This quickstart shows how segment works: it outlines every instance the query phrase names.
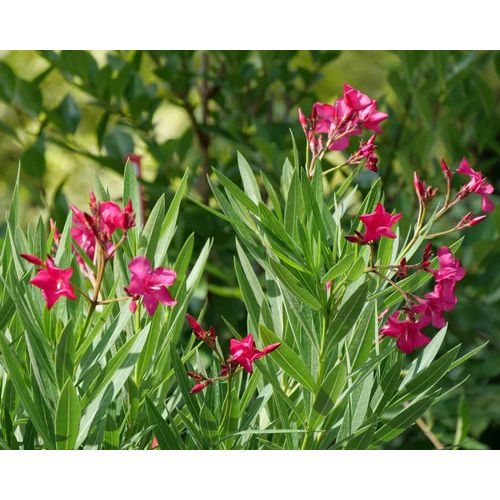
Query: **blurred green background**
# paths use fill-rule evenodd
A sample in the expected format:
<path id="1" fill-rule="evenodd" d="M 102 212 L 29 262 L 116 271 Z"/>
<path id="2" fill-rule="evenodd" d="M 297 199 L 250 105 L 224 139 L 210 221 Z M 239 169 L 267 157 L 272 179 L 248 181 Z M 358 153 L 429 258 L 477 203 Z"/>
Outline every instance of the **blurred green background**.
<path id="1" fill-rule="evenodd" d="M 224 330 L 222 316 L 245 330 L 245 315 L 233 270 L 234 239 L 229 225 L 205 211 L 194 200 L 216 207 L 205 178 L 213 165 L 237 182 L 236 151 L 240 151 L 256 171 L 262 170 L 277 185 L 284 159 L 292 153 L 291 129 L 302 153 L 306 144 L 296 117 L 299 106 L 308 114 L 314 101 L 331 102 L 341 95 L 344 82 L 377 99 L 379 108 L 390 114 L 378 139 L 379 171 L 389 206 L 405 214 L 400 227 L 406 232 L 417 209 L 411 181 L 414 169 L 429 184 L 444 188 L 438 161 L 443 157 L 454 168 L 465 155 L 472 167 L 485 173 L 497 191 L 500 186 L 500 53 L 495 51 L 38 51 L 3 51 L 0 60 L 0 238 L 5 230 L 4 221 L 20 161 L 22 222 L 33 222 L 40 213 L 55 220 L 61 228 L 71 202 L 84 209 L 96 174 L 114 199 L 120 196 L 125 154 L 142 154 L 142 182 L 148 207 L 164 192 L 170 200 L 185 169 L 190 167 L 190 199 L 184 202 L 178 235 L 180 241 L 194 231 L 200 244 L 208 237 L 215 238 L 204 285 L 193 308 L 194 315 L 206 298 L 209 302 L 206 322 Z M 500 210 L 496 209 L 484 222 L 468 231 L 459 255 L 468 273 L 457 289 L 460 304 L 449 316 L 448 345 L 462 344 L 469 350 L 488 339 L 490 345 L 463 368 L 471 375 L 463 387 L 431 410 L 427 416 L 435 433 L 446 443 L 452 443 L 458 426 L 468 431 L 467 448 L 500 448 L 500 247 L 499 242 Z M 395 448 L 425 448 L 430 445 L 416 429 L 395 440 Z M 479 197 L 474 196 L 441 223 L 445 230 L 469 209 L 479 214 Z M 376 176 L 366 170 L 356 179 L 363 192 Z M 343 153 L 331 154 L 325 161 L 337 161 Z M 452 235 L 435 243 L 448 244 L 456 237 Z"/>

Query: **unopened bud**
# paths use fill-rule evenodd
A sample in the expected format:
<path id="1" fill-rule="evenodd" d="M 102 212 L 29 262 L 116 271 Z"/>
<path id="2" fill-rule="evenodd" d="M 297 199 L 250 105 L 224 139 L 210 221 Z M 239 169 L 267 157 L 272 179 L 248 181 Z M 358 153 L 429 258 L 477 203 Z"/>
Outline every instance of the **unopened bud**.
<path id="1" fill-rule="evenodd" d="M 420 201 L 423 202 L 426 190 L 425 184 L 419 179 L 418 175 L 415 170 L 413 180 L 415 190 Z"/>
<path id="2" fill-rule="evenodd" d="M 307 121 L 305 116 L 302 110 L 299 107 L 298 112 L 299 121 L 304 131 L 305 132 L 306 132 L 307 126 Z"/>
<path id="3" fill-rule="evenodd" d="M 441 159 L 441 168 L 444 175 L 447 180 L 452 178 L 451 177 L 453 176 L 453 172 L 451 170 L 447 165 L 444 159 Z"/>
<path id="4" fill-rule="evenodd" d="M 487 216 L 486 215 L 482 215 L 474 218 L 468 223 L 468 226 L 471 227 L 479 223 L 484 220 Z"/>

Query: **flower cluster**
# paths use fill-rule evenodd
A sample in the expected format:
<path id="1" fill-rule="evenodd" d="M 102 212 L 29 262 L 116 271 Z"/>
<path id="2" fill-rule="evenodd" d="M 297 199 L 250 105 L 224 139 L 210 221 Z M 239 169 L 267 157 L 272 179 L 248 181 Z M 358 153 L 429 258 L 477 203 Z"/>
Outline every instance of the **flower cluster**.
<path id="1" fill-rule="evenodd" d="M 313 158 L 308 170 L 311 177 L 316 159 L 321 158 L 325 151 L 344 150 L 349 146 L 349 137 L 356 135 L 360 135 L 364 128 L 381 134 L 380 122 L 388 118 L 387 114 L 377 110 L 377 102 L 366 95 L 346 84 L 344 84 L 344 96 L 337 99 L 333 105 L 317 102 L 313 106 L 311 114 L 307 118 L 299 108 L 299 120 L 307 139 L 308 146 L 312 154 Z M 345 164 L 357 164 L 366 159 L 366 167 L 373 171 L 377 171 L 377 158 L 374 153 L 375 149 L 375 134 L 366 142 L 362 141 L 357 152 L 350 156 Z"/>
<path id="2" fill-rule="evenodd" d="M 249 334 L 240 341 L 236 339 L 231 339 L 229 348 L 230 356 L 225 359 L 217 344 L 215 328 L 211 327 L 207 330 L 203 329 L 200 325 L 191 315 L 187 314 L 186 317 L 191 327 L 194 334 L 199 340 L 207 345 L 217 356 L 220 362 L 220 367 L 219 376 L 214 378 L 207 377 L 200 373 L 187 372 L 187 375 L 192 378 L 197 382 L 190 391 L 193 394 L 202 390 L 215 381 L 229 379 L 238 373 L 242 368 L 249 373 L 253 373 L 253 368 L 252 363 L 279 347 L 280 343 L 271 344 L 265 347 L 261 350 L 257 350 L 252 334 Z"/>
<path id="3" fill-rule="evenodd" d="M 374 254 L 375 242 L 382 237 L 395 238 L 392 226 L 401 218 L 403 214 L 389 214 L 380 202 L 376 205 L 374 212 L 357 216 L 365 226 L 365 232 L 354 231 L 355 234 L 346 236 L 347 241 L 361 245 L 369 244 L 371 248 L 370 266 L 366 270 L 385 280 L 402 294 L 406 302 L 405 306 L 391 315 L 381 330 L 382 335 L 397 337 L 397 347 L 406 353 L 412 353 L 416 348 L 426 345 L 431 339 L 420 330 L 430 325 L 436 328 L 443 328 L 447 322 L 442 312 L 452 311 L 457 302 L 454 292 L 456 283 L 464 277 L 465 271 L 446 245 L 438 249 L 437 256 L 440 268 L 436 270 L 430 269 L 431 243 L 426 246 L 421 262 L 409 265 L 404 255 L 418 240 L 424 227 L 427 206 L 436 196 L 439 189 L 425 184 L 415 171 L 413 182 L 419 205 L 419 213 L 413 237 L 403 250 L 400 263 L 377 267 Z M 463 158 L 458 169 L 454 172 L 449 168 L 444 160 L 441 161 L 441 168 L 447 184 L 447 191 L 443 205 L 434 216 L 434 221 L 438 219 L 452 207 L 473 192 L 482 196 L 481 209 L 485 212 L 490 212 L 495 207 L 488 196 L 493 193 L 493 187 L 481 173 L 472 169 L 467 160 Z M 426 294 L 421 298 L 404 290 L 393 280 L 406 277 L 410 270 L 422 270 L 432 273 L 435 279 L 435 285 L 433 291 Z M 424 235 L 427 240 L 473 226 L 485 219 L 486 215 L 474 216 L 469 211 L 453 228 L 439 233 Z M 463 185 L 452 198 L 452 179 L 455 173 L 468 175 L 471 181 Z M 385 274 L 382 270 L 390 270 L 394 272 L 393 278 Z"/>
<path id="4" fill-rule="evenodd" d="M 397 347 L 407 354 L 412 353 L 416 348 L 424 346 L 430 342 L 430 338 L 420 330 L 430 325 L 436 328 L 441 328 L 445 326 L 446 322 L 442 311 L 450 311 L 455 307 L 457 300 L 454 292 L 456 282 L 461 280 L 465 276 L 465 271 L 459 260 L 454 257 L 449 248 L 445 246 L 438 249 L 437 254 L 440 267 L 436 270 L 429 269 L 428 264 L 419 266 L 432 273 L 435 279 L 435 285 L 433 291 L 424 295 L 423 299 L 407 293 L 407 305 L 400 311 L 395 311 L 388 319 L 387 324 L 383 326 L 380 333 L 384 335 L 398 338 Z M 423 260 L 428 259 L 429 249 L 427 248 Z M 398 320 L 402 313 L 406 319 Z"/>
<path id="5" fill-rule="evenodd" d="M 73 268 L 61 269 L 55 266 L 53 257 L 48 256 L 45 262 L 33 255 L 21 254 L 22 257 L 38 267 L 36 276 L 30 282 L 41 289 L 49 310 L 62 296 L 76 300 L 75 289 L 90 302 L 93 311 L 96 305 L 131 299 L 130 310 L 136 312 L 137 302 L 141 297 L 147 313 L 153 316 L 160 302 L 168 306 L 173 306 L 177 303 L 166 287 L 175 284 L 177 276 L 174 270 L 162 267 L 153 269 L 147 258 L 143 256 L 134 257 L 128 265 L 131 275 L 130 284 L 125 288 L 126 296 L 106 299 L 102 299 L 102 281 L 106 265 L 114 256 L 127 237 L 127 233 L 135 224 L 135 217 L 130 199 L 123 210 L 113 201 L 98 202 L 94 194 L 90 191 L 90 213 L 81 212 L 77 207 L 70 205 L 73 215 L 71 233 L 73 240 L 93 263 L 96 271 L 90 268 L 74 246 L 73 250 L 77 261 L 83 273 L 89 280 L 93 288 L 92 298 L 70 283 L 73 272 Z M 54 223 L 50 220 L 51 230 L 54 235 L 54 242 L 57 247 L 61 238 Z M 113 242 L 113 235 L 117 230 L 121 230 L 122 236 L 117 242 Z"/>
<path id="6" fill-rule="evenodd" d="M 96 247 L 97 244 L 103 249 L 103 253 L 107 258 L 112 257 L 116 250 L 116 246 L 113 243 L 112 236 L 115 231 L 119 229 L 123 231 L 123 240 L 125 239 L 127 231 L 131 228 L 135 226 L 135 217 L 132 209 L 131 200 L 129 200 L 123 211 L 121 209 L 117 203 L 111 201 L 101 202 L 97 202 L 94 194 L 91 190 L 90 195 L 90 214 L 79 210 L 76 206 L 69 204 L 73 214 L 73 222 L 74 226 L 71 230 L 71 234 L 73 239 L 85 253 L 90 260 L 94 260 Z M 90 272 L 79 254 L 77 258 L 80 265 L 85 272 Z"/>

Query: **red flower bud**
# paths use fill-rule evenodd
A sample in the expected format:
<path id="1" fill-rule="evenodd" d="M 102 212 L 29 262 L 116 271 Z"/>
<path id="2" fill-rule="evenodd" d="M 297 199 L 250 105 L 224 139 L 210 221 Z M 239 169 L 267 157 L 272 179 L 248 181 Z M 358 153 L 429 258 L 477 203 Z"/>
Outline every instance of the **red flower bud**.
<path id="1" fill-rule="evenodd" d="M 469 222 L 468 226 L 471 227 L 479 223 L 487 217 L 486 215 L 482 215 L 474 218 Z"/>
<path id="2" fill-rule="evenodd" d="M 190 391 L 190 394 L 194 394 L 201 391 L 213 382 L 211 380 L 207 380 L 203 382 L 195 385 Z"/>
<path id="3" fill-rule="evenodd" d="M 413 181 L 415 190 L 419 199 L 419 200 L 423 201 L 423 199 L 425 195 L 426 187 L 425 189 L 425 184 L 419 179 L 418 175 L 415 171 L 414 174 Z"/>
<path id="4" fill-rule="evenodd" d="M 29 254 L 21 253 L 20 256 L 29 262 L 35 265 L 42 266 L 40 267 L 45 267 L 45 263 L 42 260 L 35 256 Z"/>
<path id="5" fill-rule="evenodd" d="M 447 179 L 451 179 L 453 173 L 449 167 L 447 165 L 444 159 L 441 159 L 441 168 L 444 175 Z"/>
<path id="6" fill-rule="evenodd" d="M 307 126 L 307 121 L 305 116 L 301 109 L 299 107 L 298 111 L 299 121 L 304 131 L 305 132 L 306 132 Z"/>

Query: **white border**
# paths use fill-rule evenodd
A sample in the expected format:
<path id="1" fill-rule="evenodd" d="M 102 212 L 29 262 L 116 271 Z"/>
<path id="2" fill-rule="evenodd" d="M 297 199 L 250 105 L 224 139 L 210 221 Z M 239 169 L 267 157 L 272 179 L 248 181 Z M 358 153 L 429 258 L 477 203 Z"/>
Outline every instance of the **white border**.
<path id="1" fill-rule="evenodd" d="M 114 48 L 133 49 L 295 49 L 301 47 L 316 49 L 354 49 L 375 50 L 392 48 L 405 49 L 488 49 L 500 48 L 498 34 L 499 4 L 493 0 L 421 0 L 417 1 L 406 0 L 317 0 L 313 1 L 257 0 L 246 2 L 235 0 L 198 0 L 178 1 L 140 0 L 87 0 L 83 2 L 69 2 L 61 0 L 29 1 L 5 1 L 0 8 L 2 27 L 0 34 L 0 49 L 110 49 Z"/>
<path id="2" fill-rule="evenodd" d="M 500 451 L 383 451 L 361 452 L 340 451 L 280 452 L 209 452 L 205 451 L 183 452 L 144 451 L 114 452 L 0 452 L 1 488 L 2 498 L 71 499 L 141 499 L 156 498 L 260 500 L 269 499 L 363 499 L 403 500 L 441 499 L 459 500 L 498 498 L 497 477 Z"/>

